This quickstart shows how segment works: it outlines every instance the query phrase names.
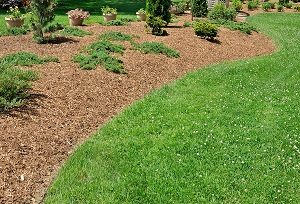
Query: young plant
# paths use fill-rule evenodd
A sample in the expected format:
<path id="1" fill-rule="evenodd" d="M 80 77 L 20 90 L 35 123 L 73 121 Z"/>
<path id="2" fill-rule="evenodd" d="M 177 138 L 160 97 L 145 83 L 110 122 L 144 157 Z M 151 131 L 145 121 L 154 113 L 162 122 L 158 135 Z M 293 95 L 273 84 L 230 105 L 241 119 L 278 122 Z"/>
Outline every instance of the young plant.
<path id="1" fill-rule="evenodd" d="M 284 10 L 284 6 L 280 4 L 277 5 L 277 10 L 278 12 L 282 12 Z"/>
<path id="2" fill-rule="evenodd" d="M 132 41 L 132 37 L 133 38 L 131 35 L 122 33 L 123 32 L 115 31 L 109 31 L 107 32 L 106 32 L 100 35 L 99 38 L 103 40 L 110 41 Z"/>
<path id="3" fill-rule="evenodd" d="M 205 0 L 193 0 L 192 7 L 192 12 L 193 16 L 198 17 L 206 17 L 208 13 L 208 8 L 207 1 Z"/>
<path id="4" fill-rule="evenodd" d="M 165 30 L 162 29 L 162 27 L 166 26 L 167 22 L 165 21 L 160 17 L 156 17 L 149 15 L 151 16 L 148 16 L 146 21 L 147 25 L 147 28 L 150 28 L 152 34 L 158 36 L 162 36 L 167 34 Z"/>
<path id="5" fill-rule="evenodd" d="M 267 12 L 271 9 L 272 9 L 272 3 L 268 2 L 266 2 L 262 4 L 262 6 L 263 10 Z"/>
<path id="6" fill-rule="evenodd" d="M 108 6 L 104 6 L 106 7 L 102 7 L 101 10 L 104 15 L 111 14 L 117 14 L 117 9 L 116 8 L 112 8 Z"/>
<path id="7" fill-rule="evenodd" d="M 300 12 L 300 5 L 296 5 L 295 4 L 294 9 L 296 12 Z"/>
<path id="8" fill-rule="evenodd" d="M 65 36 L 72 36 L 79 37 L 83 37 L 87 35 L 91 35 L 92 33 L 75 27 L 67 27 L 65 28 L 59 33 Z"/>
<path id="9" fill-rule="evenodd" d="M 286 3 L 284 6 L 289 9 L 291 9 L 293 7 L 293 3 L 289 2 L 290 3 Z"/>
<path id="10" fill-rule="evenodd" d="M 210 10 L 208 14 L 208 18 L 211 20 L 225 20 L 234 21 L 235 17 L 236 19 L 237 12 L 232 8 L 226 8 L 224 4 L 222 3 L 218 3 Z"/>
<path id="11" fill-rule="evenodd" d="M 207 21 L 196 21 L 193 25 L 194 31 L 196 35 L 201 37 L 205 39 L 209 39 L 212 40 L 216 38 L 218 33 L 218 27 L 214 24 Z"/>
<path id="12" fill-rule="evenodd" d="M 249 0 L 247 4 L 248 10 L 252 10 L 257 9 L 260 3 L 259 0 L 255 0 L 255 1 L 253 0 Z"/>
<path id="13" fill-rule="evenodd" d="M 157 42 L 144 42 L 140 44 L 134 44 L 135 49 L 136 49 L 145 54 L 151 53 L 158 54 L 162 54 L 168 56 L 166 57 L 178 58 L 180 57 L 180 53 L 177 51 L 173 49 L 166 46 L 165 44 Z"/>
<path id="14" fill-rule="evenodd" d="M 31 0 L 30 7 L 31 15 L 30 20 L 31 26 L 33 30 L 34 35 L 33 36 L 34 40 L 38 43 L 42 43 L 45 42 L 44 34 L 43 32 L 43 28 L 47 26 L 47 24 L 54 20 L 55 14 L 54 12 L 55 2 L 54 0 Z"/>
<path id="15" fill-rule="evenodd" d="M 243 6 L 243 3 L 239 0 L 233 0 L 232 3 L 232 7 L 237 11 L 238 11 L 242 10 Z"/>

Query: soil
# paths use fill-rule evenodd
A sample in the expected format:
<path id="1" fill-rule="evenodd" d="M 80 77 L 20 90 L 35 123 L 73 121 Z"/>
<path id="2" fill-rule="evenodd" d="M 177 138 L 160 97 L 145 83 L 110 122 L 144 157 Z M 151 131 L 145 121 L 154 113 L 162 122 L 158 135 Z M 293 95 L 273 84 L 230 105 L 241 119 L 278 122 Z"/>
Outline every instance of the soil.
<path id="1" fill-rule="evenodd" d="M 36 65 L 28 69 L 36 70 L 40 75 L 39 80 L 33 83 L 30 96 L 23 107 L 0 115 L 0 203 L 36 203 L 40 202 L 57 171 L 73 150 L 93 134 L 102 125 L 132 103 L 149 93 L 150 91 L 181 77 L 187 73 L 209 64 L 231 60 L 242 59 L 260 55 L 267 55 L 275 50 L 274 43 L 267 37 L 258 33 L 248 35 L 235 31 L 224 29 L 220 30 L 217 42 L 210 42 L 195 36 L 192 29 L 182 27 L 184 21 L 188 21 L 190 17 L 182 16 L 181 21 L 167 28 L 168 36 L 160 37 L 154 36 L 144 33 L 144 22 L 132 23 L 128 26 L 114 27 L 108 27 L 97 25 L 87 26 L 82 28 L 93 32 L 93 36 L 87 36 L 82 38 L 62 39 L 54 44 L 37 45 L 32 40 L 31 35 L 15 37 L 0 37 L 0 56 L 19 51 L 26 51 L 35 53 L 41 56 L 57 56 L 61 63 L 51 63 L 44 65 Z M 88 44 L 96 41 L 98 35 L 108 30 L 116 30 L 131 34 L 140 35 L 138 42 L 149 41 L 155 41 L 162 42 L 180 52 L 182 57 L 175 59 L 161 55 L 143 54 L 129 48 L 121 58 L 124 62 L 127 73 L 121 75 L 112 73 L 99 66 L 96 70 L 88 71 L 81 70 L 76 63 L 72 63 L 72 57 Z"/>

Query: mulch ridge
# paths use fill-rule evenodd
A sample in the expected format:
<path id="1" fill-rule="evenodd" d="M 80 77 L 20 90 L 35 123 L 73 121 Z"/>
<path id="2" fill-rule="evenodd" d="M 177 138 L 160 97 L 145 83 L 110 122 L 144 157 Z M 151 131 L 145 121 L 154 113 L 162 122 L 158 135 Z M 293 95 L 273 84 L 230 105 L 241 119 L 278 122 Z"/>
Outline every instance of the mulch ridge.
<path id="1" fill-rule="evenodd" d="M 56 44 L 37 45 L 32 40 L 30 35 L 15 37 L 0 37 L 0 56 L 22 50 L 36 53 L 42 56 L 49 55 L 59 57 L 61 63 L 52 63 L 30 67 L 30 69 L 37 70 L 40 74 L 39 80 L 34 82 L 30 97 L 26 106 L 8 113 L 0 113 L 0 203 L 36 203 L 40 201 L 55 174 L 74 148 L 83 142 L 102 125 L 107 121 L 136 100 L 141 98 L 151 91 L 184 75 L 189 72 L 209 64 L 230 60 L 243 59 L 255 56 L 268 54 L 275 50 L 275 44 L 267 37 L 256 32 L 249 36 L 236 31 L 221 29 L 218 37 L 220 44 L 213 43 L 196 37 L 191 28 L 176 27 L 166 28 L 170 36 L 160 37 L 149 35 L 144 32 L 144 23 L 136 22 L 127 26 L 115 27 L 108 27 L 97 25 L 82 28 L 93 32 L 93 36 L 88 36 Z M 163 55 L 143 54 L 131 49 L 127 49 L 121 58 L 124 62 L 125 68 L 128 74 L 122 75 L 111 73 L 100 67 L 95 70 L 89 71 L 80 70 L 77 64 L 71 61 L 72 57 L 88 44 L 94 42 L 99 34 L 108 30 L 116 30 L 131 34 L 135 34 L 141 37 L 135 41 L 141 42 L 146 41 L 155 41 L 162 42 L 180 51 L 181 57 L 177 59 L 169 58 Z M 189 17 L 183 16 L 178 25 L 182 25 Z"/>

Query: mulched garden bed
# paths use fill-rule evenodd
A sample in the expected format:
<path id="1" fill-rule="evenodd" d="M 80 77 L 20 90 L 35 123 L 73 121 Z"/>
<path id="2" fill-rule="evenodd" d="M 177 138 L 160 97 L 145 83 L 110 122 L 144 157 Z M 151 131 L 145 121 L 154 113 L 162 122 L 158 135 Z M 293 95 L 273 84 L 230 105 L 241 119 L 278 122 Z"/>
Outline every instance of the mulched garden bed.
<path id="1" fill-rule="evenodd" d="M 255 33 L 251 35 L 246 35 L 236 31 L 221 29 L 218 39 L 221 43 L 213 43 L 196 37 L 191 28 L 182 28 L 183 20 L 167 29 L 169 36 L 161 37 L 155 37 L 144 32 L 144 23 L 132 23 L 128 26 L 116 27 L 108 27 L 97 25 L 82 28 L 94 32 L 92 36 L 63 40 L 57 44 L 38 45 L 33 42 L 30 35 L 18 37 L 0 37 L 0 56 L 23 50 L 35 53 L 41 56 L 57 56 L 60 60 L 60 64 L 52 63 L 44 65 L 37 65 L 30 68 L 39 72 L 40 76 L 38 81 L 34 82 L 30 97 L 26 106 L 10 112 L 0 114 L 0 203 L 34 203 L 39 202 L 57 171 L 73 150 L 90 136 L 102 125 L 134 101 L 141 98 L 152 90 L 183 76 L 187 73 L 209 64 L 267 54 L 271 53 L 275 48 L 274 43 L 267 37 L 261 34 Z M 139 35 L 138 42 L 151 41 L 162 42 L 182 53 L 180 58 L 169 58 L 163 55 L 143 54 L 134 50 L 127 49 L 121 58 L 124 62 L 127 74 L 114 74 L 100 67 L 95 70 L 89 71 L 80 70 L 77 64 L 72 62 L 72 57 L 88 44 L 96 41 L 98 35 L 108 30 L 116 30 L 131 34 Z"/>

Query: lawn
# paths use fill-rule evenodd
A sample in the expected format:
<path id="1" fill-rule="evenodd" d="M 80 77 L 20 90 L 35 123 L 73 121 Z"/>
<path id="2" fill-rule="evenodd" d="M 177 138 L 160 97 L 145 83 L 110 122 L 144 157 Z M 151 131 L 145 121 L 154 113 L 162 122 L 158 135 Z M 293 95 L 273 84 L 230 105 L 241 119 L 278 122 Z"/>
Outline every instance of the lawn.
<path id="1" fill-rule="evenodd" d="M 300 154 L 299 121 L 300 109 L 299 105 L 300 75 L 299 67 L 300 37 L 299 24 L 300 14 L 274 14 L 268 13 L 250 17 L 249 22 L 274 39 L 278 45 L 278 51 L 272 55 L 245 60 L 214 65 L 190 74 L 179 80 L 154 92 L 137 102 L 108 123 L 94 136 L 78 148 L 62 168 L 46 196 L 45 203 L 212 203 L 297 203 L 300 199 Z"/>
<path id="2" fill-rule="evenodd" d="M 91 17 L 84 22 L 87 24 L 91 24 L 96 23 L 103 22 L 103 19 L 101 9 L 102 7 L 107 5 L 114 8 L 117 8 L 119 17 L 131 17 L 135 16 L 136 11 L 137 11 L 141 8 L 145 8 L 145 0 L 111 0 L 97 1 L 91 0 L 87 1 L 71 0 L 58 0 L 58 5 L 56 11 L 56 17 L 55 22 L 62 23 L 60 24 L 68 25 L 68 20 L 66 12 L 72 9 L 80 8 L 88 11 L 91 13 Z M 6 28 L 4 19 L 6 15 L 6 11 L 0 9 L 0 33 Z"/>

